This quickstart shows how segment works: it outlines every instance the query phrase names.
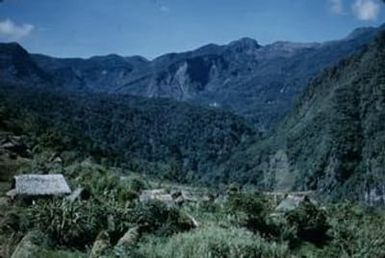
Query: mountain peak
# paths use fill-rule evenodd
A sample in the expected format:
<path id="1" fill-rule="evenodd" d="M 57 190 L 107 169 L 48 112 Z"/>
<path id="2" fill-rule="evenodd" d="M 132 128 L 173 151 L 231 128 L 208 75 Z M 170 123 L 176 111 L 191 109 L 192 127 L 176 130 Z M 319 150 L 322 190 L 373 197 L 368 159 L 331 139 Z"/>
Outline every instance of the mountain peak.
<path id="1" fill-rule="evenodd" d="M 207 44 L 199 48 L 194 51 L 195 52 L 199 54 L 208 54 L 217 53 L 222 50 L 222 47 L 216 44 L 210 43 L 211 44 Z"/>
<path id="2" fill-rule="evenodd" d="M 19 44 L 15 42 L 10 42 L 12 43 L 0 43 L 0 51 L 8 53 L 22 53 L 26 55 L 28 55 L 27 51 Z"/>
<path id="3" fill-rule="evenodd" d="M 229 47 L 232 48 L 236 49 L 237 51 L 248 50 L 252 50 L 257 49 L 261 47 L 258 42 L 254 39 L 248 37 L 244 37 L 244 38 L 230 42 Z"/>

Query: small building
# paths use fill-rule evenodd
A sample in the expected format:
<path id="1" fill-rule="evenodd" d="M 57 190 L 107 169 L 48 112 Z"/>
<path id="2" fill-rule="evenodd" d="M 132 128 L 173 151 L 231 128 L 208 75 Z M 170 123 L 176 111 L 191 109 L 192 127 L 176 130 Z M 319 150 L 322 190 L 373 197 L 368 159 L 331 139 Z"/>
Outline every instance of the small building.
<path id="1" fill-rule="evenodd" d="M 140 195 L 139 198 L 140 201 L 143 202 L 147 202 L 152 200 L 157 199 L 158 196 L 164 195 L 168 195 L 168 192 L 164 189 L 155 189 L 151 190 L 143 190 Z"/>
<path id="2" fill-rule="evenodd" d="M 53 174 L 51 175 L 20 175 L 14 177 L 12 186 L 12 190 L 7 193 L 7 196 L 13 198 L 31 199 L 53 197 L 58 197 L 67 195 L 71 194 L 71 190 L 65 179 L 63 175 L 59 174 Z"/>
<path id="3" fill-rule="evenodd" d="M 288 195 L 285 199 L 281 201 L 279 205 L 276 207 L 275 211 L 277 212 L 281 212 L 285 213 L 294 210 L 304 203 L 310 203 L 317 206 L 318 205 L 316 201 L 305 195 L 298 195 L 300 196 L 294 195 Z"/>
<path id="4" fill-rule="evenodd" d="M 155 200 L 165 203 L 167 206 L 171 206 L 174 205 L 174 201 L 172 195 L 168 193 L 165 189 L 156 189 L 154 190 L 146 190 L 142 191 L 139 197 L 140 202 L 147 202 Z"/>

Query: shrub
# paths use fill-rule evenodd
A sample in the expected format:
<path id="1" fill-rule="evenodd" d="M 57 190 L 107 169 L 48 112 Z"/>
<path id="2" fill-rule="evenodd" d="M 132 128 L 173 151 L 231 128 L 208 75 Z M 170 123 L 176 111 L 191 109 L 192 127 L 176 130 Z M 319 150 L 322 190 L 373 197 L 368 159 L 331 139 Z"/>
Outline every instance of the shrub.
<path id="1" fill-rule="evenodd" d="M 131 180 L 130 178 L 129 184 L 129 188 L 130 190 L 135 192 L 139 192 L 147 188 L 147 186 L 145 182 L 137 178 L 132 178 Z"/>
<path id="2" fill-rule="evenodd" d="M 23 236 L 21 232 L 15 233 L 11 233 L 3 234 L 5 233 L 0 231 L 0 257 L 11 257 L 13 253 L 14 252 Z"/>
<path id="3" fill-rule="evenodd" d="M 262 217 L 266 215 L 268 211 L 268 203 L 266 199 L 261 195 L 256 193 L 255 194 L 249 193 L 238 193 L 234 193 L 229 195 L 229 197 L 227 205 L 228 209 L 233 212 L 236 211 L 242 212 L 247 214 L 251 216 L 255 216 Z"/>
<path id="4" fill-rule="evenodd" d="M 263 257 L 283 257 L 288 256 L 288 249 L 286 245 L 278 244 L 274 242 L 268 242 L 246 230 L 238 228 L 223 228 L 211 226 L 206 228 L 201 228 L 197 230 L 181 234 L 175 235 L 166 241 L 152 238 L 148 242 L 141 245 L 138 250 L 138 256 L 153 258 L 216 258 L 214 257 L 223 258 L 242 257 L 246 258 Z"/>
<path id="5" fill-rule="evenodd" d="M 147 203 L 139 203 L 134 209 L 132 213 L 132 221 L 136 224 L 141 226 L 143 232 L 145 232 L 163 236 L 167 236 L 175 233 L 191 229 L 193 226 L 189 218 L 177 209 L 175 208 L 169 208 L 164 204 L 160 202 L 156 201 L 152 201 Z"/>
<path id="6" fill-rule="evenodd" d="M 43 249 L 38 252 L 37 257 L 42 258 L 87 258 L 87 255 L 85 254 L 73 251 L 55 250 L 51 250 Z"/>
<path id="7" fill-rule="evenodd" d="M 126 205 L 118 202 L 112 198 L 107 202 L 102 202 L 92 199 L 85 202 L 70 202 L 63 200 L 42 201 L 31 207 L 28 211 L 28 215 L 34 227 L 44 232 L 60 245 L 82 249 L 88 245 L 92 244 L 99 232 L 107 229 L 112 236 L 117 238 L 121 236 L 126 230 L 132 226 L 132 209 Z"/>
<path id="8" fill-rule="evenodd" d="M 265 224 L 263 235 L 265 237 L 276 240 L 276 241 L 287 242 L 290 248 L 292 249 L 296 247 L 300 244 L 300 242 L 297 235 L 297 231 L 295 227 L 288 224 L 286 219 L 280 216 L 276 216 L 278 217 L 266 217 L 264 226 Z"/>
<path id="9" fill-rule="evenodd" d="M 227 190 L 228 194 L 233 195 L 239 193 L 240 190 L 238 185 L 236 184 L 230 184 Z"/>
<path id="10" fill-rule="evenodd" d="M 327 230 L 328 232 L 329 226 L 327 219 L 326 212 L 318 208 L 313 204 L 309 200 L 308 202 L 304 202 L 296 209 L 290 212 L 286 216 L 287 220 L 290 226 L 294 226 L 296 228 L 298 236 L 300 239 L 311 242 L 317 245 L 323 245 L 328 239 Z"/>
<path id="11" fill-rule="evenodd" d="M 137 192 L 135 191 L 122 189 L 118 189 L 117 198 L 119 201 L 120 202 L 131 202 L 138 198 L 139 196 Z"/>
<path id="12" fill-rule="evenodd" d="M 267 217 L 271 210 L 270 205 L 267 199 L 263 196 L 257 193 L 236 193 L 230 195 L 227 205 L 227 208 L 230 213 L 234 213 L 236 215 L 237 223 L 245 227 L 254 232 L 258 232 L 264 236 L 270 237 L 272 230 L 267 222 Z"/>
<path id="13" fill-rule="evenodd" d="M 86 245 L 91 243 L 102 228 L 106 226 L 105 218 L 99 209 L 97 205 L 93 205 L 89 203 L 80 203 L 76 202 L 72 203 L 64 201 L 57 200 L 53 201 L 42 202 L 32 207 L 29 212 L 34 225 L 33 226 L 46 233 L 55 241 L 61 245 L 80 248 L 84 248 Z"/>
<path id="14" fill-rule="evenodd" d="M 328 210 L 330 214 L 329 218 L 330 226 L 329 234 L 332 239 L 328 247 L 323 250 L 320 257 L 335 257 L 339 256 L 352 257 L 385 257 L 385 228 L 384 211 L 374 211 L 374 212 L 366 210 L 361 207 L 348 203 L 330 206 Z"/>
<path id="15" fill-rule="evenodd" d="M 92 195 L 96 197 L 101 197 L 109 193 L 110 192 L 114 191 L 116 192 L 120 190 L 120 178 L 112 174 L 108 174 L 106 171 L 105 173 L 101 173 L 97 175 L 91 175 L 93 176 L 89 177 L 86 175 L 82 176 L 80 180 L 81 183 L 86 185 L 91 191 Z"/>
<path id="16" fill-rule="evenodd" d="M 122 181 L 120 177 L 116 175 L 113 171 L 108 171 L 102 166 L 94 164 L 89 161 L 85 161 L 79 164 L 74 165 L 67 169 L 68 174 L 75 178 L 74 183 L 86 189 L 89 194 L 95 199 L 99 200 L 99 202 L 109 202 L 111 198 L 122 203 L 131 202 L 138 198 L 138 194 L 139 190 L 144 188 L 145 184 L 139 179 L 134 179 L 127 182 Z"/>
<path id="17" fill-rule="evenodd" d="M 12 233 L 13 232 L 23 232 L 27 230 L 29 226 L 29 220 L 24 211 L 22 207 L 20 207 L 16 206 L 17 204 L 14 206 L 16 207 L 8 208 L 10 207 L 5 207 L 5 211 L 7 211 L 3 214 L 0 214 L 0 232 Z"/>

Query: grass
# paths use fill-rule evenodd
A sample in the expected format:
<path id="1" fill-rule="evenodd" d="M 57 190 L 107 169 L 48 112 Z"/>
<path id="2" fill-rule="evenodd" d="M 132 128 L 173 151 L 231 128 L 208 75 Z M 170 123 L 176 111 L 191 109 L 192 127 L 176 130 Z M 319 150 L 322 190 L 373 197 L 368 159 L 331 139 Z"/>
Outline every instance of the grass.
<path id="1" fill-rule="evenodd" d="M 11 184 L 8 182 L 0 182 L 0 198 L 4 196 L 10 189 L 11 188 Z"/>
<path id="2" fill-rule="evenodd" d="M 259 257 L 286 257 L 288 254 L 288 248 L 286 245 L 273 242 L 269 242 L 258 236 L 244 229 L 234 227 L 224 228 L 216 226 L 205 227 L 189 232 L 175 235 L 168 239 L 163 239 L 151 238 L 140 246 L 138 251 L 143 257 L 154 258 L 203 258 L 226 257 L 254 258 Z"/>
<path id="3" fill-rule="evenodd" d="M 16 234 L 6 235 L 2 235 L 0 232 L 0 257 L 2 257 L 6 258 L 11 257 L 12 254 L 20 239 L 19 238 Z"/>
<path id="4" fill-rule="evenodd" d="M 75 251 L 54 250 L 46 250 L 44 249 L 39 252 L 39 258 L 86 258 L 88 257 L 87 254 L 82 253 Z"/>

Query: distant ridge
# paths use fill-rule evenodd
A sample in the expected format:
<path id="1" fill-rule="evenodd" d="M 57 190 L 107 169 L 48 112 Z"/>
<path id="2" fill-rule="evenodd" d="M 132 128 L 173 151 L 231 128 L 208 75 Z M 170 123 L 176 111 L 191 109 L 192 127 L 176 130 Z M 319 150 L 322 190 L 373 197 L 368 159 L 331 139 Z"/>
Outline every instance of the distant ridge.
<path id="1" fill-rule="evenodd" d="M 155 98 L 163 97 L 205 106 L 212 106 L 233 112 L 244 117 L 262 131 L 268 130 L 280 120 L 290 109 L 294 99 L 301 93 L 311 78 L 327 67 L 358 51 L 374 38 L 381 28 L 365 28 L 357 29 L 344 39 L 322 43 L 302 43 L 280 42 L 262 46 L 255 40 L 250 38 L 243 38 L 224 45 L 210 44 L 188 52 L 165 54 L 150 61 L 140 56 L 124 57 L 117 55 L 98 56 L 87 59 L 75 58 L 54 58 L 38 54 L 28 55 L 23 49 L 12 50 L 4 44 L 0 45 L 0 58 L 6 67 L 13 66 L 15 71 L 3 68 L 2 75 L 3 79 L 31 84 L 68 91 L 81 91 L 126 94 Z M 24 58 L 9 58 L 7 52 L 24 52 Z M 23 67 L 13 65 L 22 62 Z"/>

